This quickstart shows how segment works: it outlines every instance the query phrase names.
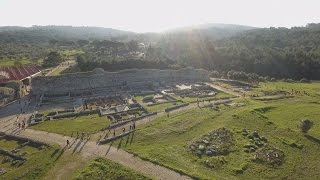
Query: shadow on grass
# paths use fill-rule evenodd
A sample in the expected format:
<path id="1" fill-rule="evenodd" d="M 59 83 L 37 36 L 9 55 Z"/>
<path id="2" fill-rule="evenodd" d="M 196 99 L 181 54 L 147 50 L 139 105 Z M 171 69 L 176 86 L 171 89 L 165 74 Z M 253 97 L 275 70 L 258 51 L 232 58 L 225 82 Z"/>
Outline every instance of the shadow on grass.
<path id="1" fill-rule="evenodd" d="M 134 131 L 131 136 L 130 143 L 130 145 L 133 141 L 134 136 L 135 132 L 136 131 Z"/>
<path id="2" fill-rule="evenodd" d="M 319 139 L 307 134 L 304 135 L 304 136 L 311 141 L 315 143 L 320 144 L 320 139 Z"/>
<path id="3" fill-rule="evenodd" d="M 56 157 L 55 161 L 56 161 L 62 156 L 64 152 L 67 147 L 67 146 L 66 144 L 62 150 L 61 148 L 61 151 L 57 157 Z"/>
<path id="4" fill-rule="evenodd" d="M 51 157 L 53 157 L 58 153 L 60 149 L 56 149 L 51 155 Z"/>
<path id="5" fill-rule="evenodd" d="M 123 137 L 121 137 L 121 139 L 117 147 L 117 151 L 118 150 L 121 148 Z"/>

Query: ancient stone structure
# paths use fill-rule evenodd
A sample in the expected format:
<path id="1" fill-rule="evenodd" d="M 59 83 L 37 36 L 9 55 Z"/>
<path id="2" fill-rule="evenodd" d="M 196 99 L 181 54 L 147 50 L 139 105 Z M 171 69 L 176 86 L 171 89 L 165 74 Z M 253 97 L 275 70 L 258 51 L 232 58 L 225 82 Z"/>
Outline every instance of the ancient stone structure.
<path id="1" fill-rule="evenodd" d="M 124 92 L 137 92 L 167 85 L 172 85 L 178 83 L 185 83 L 204 82 L 209 80 L 209 72 L 205 70 L 200 69 L 184 68 L 186 69 L 174 70 L 139 69 L 131 69 L 114 72 L 107 72 L 102 69 L 96 69 L 90 72 L 67 74 L 59 76 L 43 77 L 34 77 L 31 82 L 33 94 L 39 96 L 63 96 L 68 95 L 75 96 L 97 94 L 110 94 L 115 93 L 120 94 Z"/>

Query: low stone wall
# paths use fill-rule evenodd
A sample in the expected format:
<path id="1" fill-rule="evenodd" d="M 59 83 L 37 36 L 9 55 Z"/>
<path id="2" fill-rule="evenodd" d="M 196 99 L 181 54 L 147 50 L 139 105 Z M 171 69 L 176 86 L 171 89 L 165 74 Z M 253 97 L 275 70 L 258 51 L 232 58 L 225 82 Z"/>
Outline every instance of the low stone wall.
<path id="1" fill-rule="evenodd" d="M 169 112 L 180 108 L 183 107 L 187 106 L 190 104 L 188 103 L 183 103 L 185 104 L 181 104 L 176 106 L 170 107 L 165 109 L 165 112 Z"/>
<path id="2" fill-rule="evenodd" d="M 135 118 L 129 119 L 115 123 L 110 125 L 109 127 L 102 129 L 103 130 L 111 129 L 119 127 L 134 121 L 137 121 L 147 117 L 153 116 L 157 114 L 157 112 L 152 112 L 154 113 L 149 113 L 145 115 Z"/>
<path id="3" fill-rule="evenodd" d="M 0 134 L 1 138 L 11 140 L 21 141 L 25 142 L 29 142 L 29 145 L 36 147 L 39 147 L 45 145 L 43 146 L 48 146 L 50 145 L 36 140 L 25 137 L 14 135 L 9 134 L 2 132 L 0 132 Z"/>

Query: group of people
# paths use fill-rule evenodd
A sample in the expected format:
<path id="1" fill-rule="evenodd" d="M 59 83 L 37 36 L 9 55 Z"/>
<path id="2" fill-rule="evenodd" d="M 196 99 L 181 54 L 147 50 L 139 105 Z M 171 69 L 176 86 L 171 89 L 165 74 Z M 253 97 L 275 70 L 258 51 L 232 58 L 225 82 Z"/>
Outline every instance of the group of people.
<path id="1" fill-rule="evenodd" d="M 22 121 L 22 123 L 18 122 L 18 124 L 17 124 L 19 129 L 23 129 L 23 131 L 26 127 L 26 125 L 25 121 Z"/>
<path id="2" fill-rule="evenodd" d="M 129 128 L 129 132 L 133 130 L 135 130 L 136 126 L 135 122 L 131 123 L 133 124 L 130 124 Z M 109 128 L 108 133 L 105 133 L 104 131 L 105 137 L 104 135 L 104 139 L 107 139 L 109 134 L 111 133 L 111 128 L 110 130 Z M 123 135 L 126 131 L 126 129 L 124 126 L 122 129 L 122 133 Z M 113 131 L 113 137 L 116 137 L 116 133 L 114 128 Z"/>

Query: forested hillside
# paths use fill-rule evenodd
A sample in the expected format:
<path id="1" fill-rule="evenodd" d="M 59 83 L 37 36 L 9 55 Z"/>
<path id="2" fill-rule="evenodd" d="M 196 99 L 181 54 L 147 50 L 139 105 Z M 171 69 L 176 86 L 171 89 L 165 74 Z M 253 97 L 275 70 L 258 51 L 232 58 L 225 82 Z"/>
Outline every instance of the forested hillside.
<path id="1" fill-rule="evenodd" d="M 52 51 L 59 51 L 76 49 L 85 52 L 79 59 L 80 70 L 84 71 L 91 70 L 96 67 L 102 67 L 107 70 L 115 70 L 130 68 L 178 68 L 190 66 L 227 73 L 229 71 L 242 71 L 270 77 L 299 79 L 303 78 L 312 79 L 320 79 L 320 24 L 309 24 L 305 27 L 281 28 L 258 28 L 234 25 L 210 24 L 176 29 L 161 33 L 135 33 L 105 28 L 89 27 L 51 26 L 25 28 L 21 27 L 0 27 L 0 60 L 13 60 L 26 58 L 37 63 L 39 59 L 43 59 Z"/>
<path id="2" fill-rule="evenodd" d="M 254 72 L 258 74 L 272 76 L 280 78 L 287 78 L 289 77 L 299 79 L 299 78 L 320 79 L 320 24 L 310 24 L 305 27 L 295 27 L 290 29 L 284 28 L 274 28 L 251 30 L 231 38 L 223 39 L 216 43 L 219 56 L 215 59 L 212 62 L 217 69 L 231 70 L 230 69 L 250 72 Z"/>

